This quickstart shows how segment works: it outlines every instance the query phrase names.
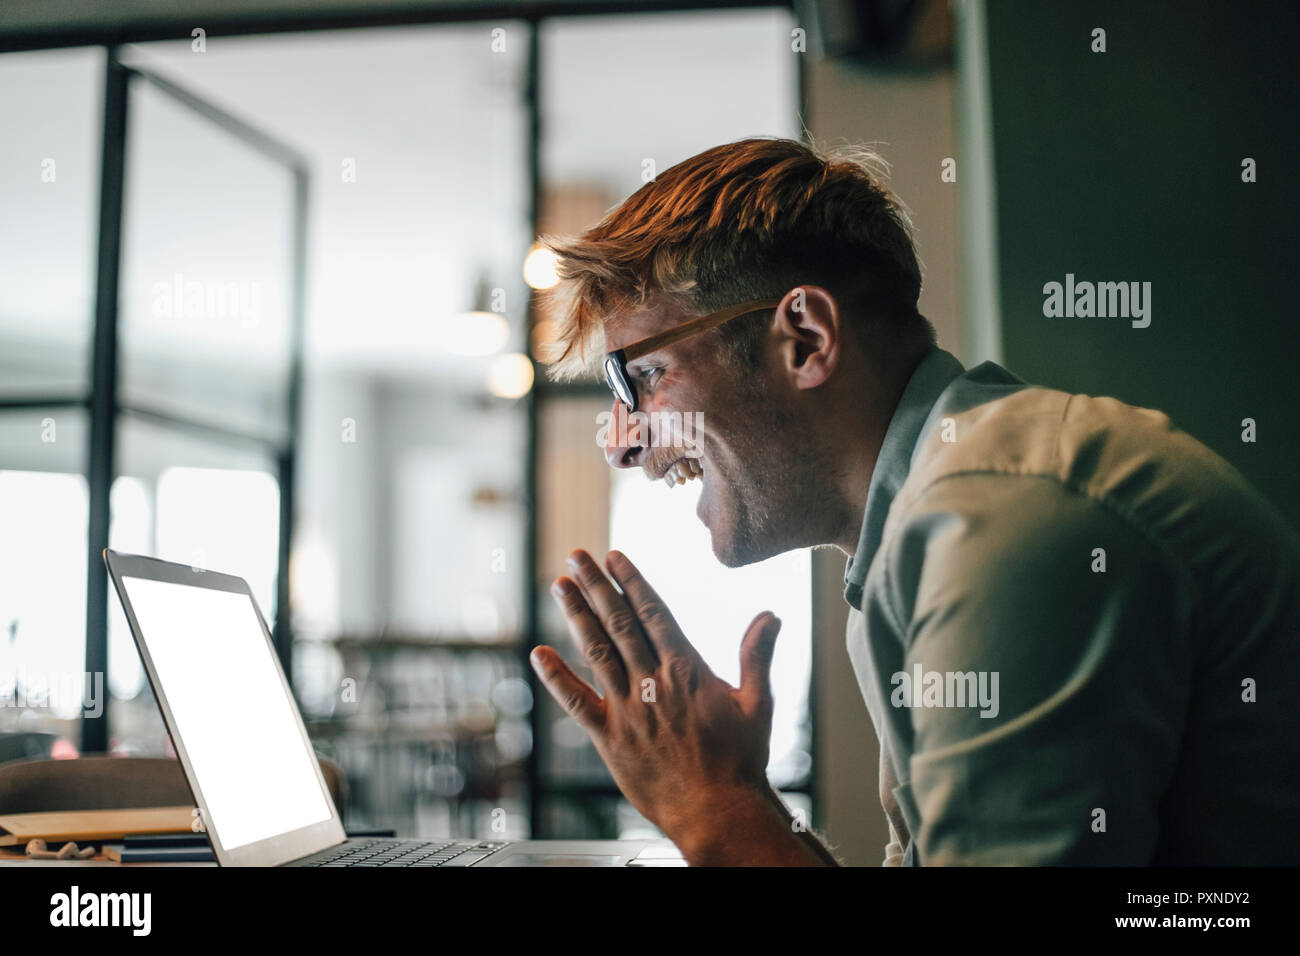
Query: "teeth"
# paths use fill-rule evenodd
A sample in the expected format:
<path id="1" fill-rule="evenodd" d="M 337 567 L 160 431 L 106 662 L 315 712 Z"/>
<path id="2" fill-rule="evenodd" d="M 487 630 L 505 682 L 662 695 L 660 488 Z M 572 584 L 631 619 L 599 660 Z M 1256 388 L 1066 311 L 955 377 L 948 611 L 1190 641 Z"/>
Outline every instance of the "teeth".
<path id="1" fill-rule="evenodd" d="M 663 480 L 668 487 L 674 487 L 679 484 L 683 484 L 692 479 L 701 478 L 703 474 L 703 468 L 701 462 L 694 458 L 683 458 L 673 463 L 667 470 L 663 476 Z"/>

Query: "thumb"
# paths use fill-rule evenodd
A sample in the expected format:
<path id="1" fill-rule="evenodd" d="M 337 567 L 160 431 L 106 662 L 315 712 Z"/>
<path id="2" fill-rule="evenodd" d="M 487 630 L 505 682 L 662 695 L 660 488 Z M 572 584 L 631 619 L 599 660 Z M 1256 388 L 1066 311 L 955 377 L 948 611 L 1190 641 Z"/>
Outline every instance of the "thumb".
<path id="1" fill-rule="evenodd" d="M 740 656 L 741 678 L 740 693 L 747 712 L 754 714 L 763 706 L 771 703 L 770 673 L 776 639 L 781 627 L 781 621 L 770 610 L 759 614 L 750 624 L 741 645 Z"/>

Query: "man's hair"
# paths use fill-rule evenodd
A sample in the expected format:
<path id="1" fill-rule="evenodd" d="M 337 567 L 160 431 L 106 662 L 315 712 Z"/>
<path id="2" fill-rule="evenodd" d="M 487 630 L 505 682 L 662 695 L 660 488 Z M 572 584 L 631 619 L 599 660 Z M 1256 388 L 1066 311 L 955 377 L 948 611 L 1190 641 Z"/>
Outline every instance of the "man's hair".
<path id="1" fill-rule="evenodd" d="M 550 358 L 552 379 L 572 379 L 600 368 L 605 320 L 644 307 L 651 298 L 664 297 L 692 316 L 752 300 L 780 298 L 801 284 L 821 285 L 834 295 L 860 346 L 874 351 L 918 353 L 935 344 L 934 326 L 916 310 L 922 280 L 906 208 L 883 183 L 889 167 L 879 155 L 864 146 L 845 145 L 824 151 L 794 140 L 762 137 L 717 146 L 668 168 L 577 238 L 542 236 L 540 242 L 556 254 L 559 282 L 545 294 L 558 328 Z M 716 330 L 723 355 L 733 364 L 754 364 L 772 313 L 766 312 L 725 323 Z"/>

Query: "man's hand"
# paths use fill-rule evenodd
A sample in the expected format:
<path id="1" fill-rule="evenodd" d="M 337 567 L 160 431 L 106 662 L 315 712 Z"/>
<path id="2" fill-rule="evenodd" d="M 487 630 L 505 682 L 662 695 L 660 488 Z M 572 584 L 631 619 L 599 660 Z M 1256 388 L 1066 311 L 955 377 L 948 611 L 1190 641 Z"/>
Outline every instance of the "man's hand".
<path id="1" fill-rule="evenodd" d="M 727 839 L 781 843 L 780 862 L 813 862 L 772 801 L 766 774 L 773 709 L 769 673 L 780 621 L 768 611 L 752 620 L 741 644 L 741 687 L 735 688 L 715 676 L 685 637 L 662 600 L 625 555 L 611 550 L 606 566 L 623 591 L 619 592 L 588 553 L 579 549 L 568 557 L 574 578 L 560 577 L 551 590 L 564 612 L 571 634 L 605 694 L 604 699 L 576 675 L 553 649 L 543 646 L 532 651 L 532 664 L 551 695 L 588 733 L 620 789 L 635 808 L 677 844 L 690 862 L 721 862 L 720 847 Z"/>

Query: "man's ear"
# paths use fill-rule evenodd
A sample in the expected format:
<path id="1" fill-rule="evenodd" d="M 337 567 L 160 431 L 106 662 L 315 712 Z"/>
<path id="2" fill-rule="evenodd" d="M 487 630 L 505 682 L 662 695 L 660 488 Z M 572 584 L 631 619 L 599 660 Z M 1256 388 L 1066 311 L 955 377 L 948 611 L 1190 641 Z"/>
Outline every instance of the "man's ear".
<path id="1" fill-rule="evenodd" d="M 788 292 L 777 308 L 774 323 L 779 346 L 778 352 L 783 370 L 797 388 L 810 389 L 825 384 L 840 362 L 843 331 L 843 318 L 837 299 L 822 286 L 801 285 Z"/>

